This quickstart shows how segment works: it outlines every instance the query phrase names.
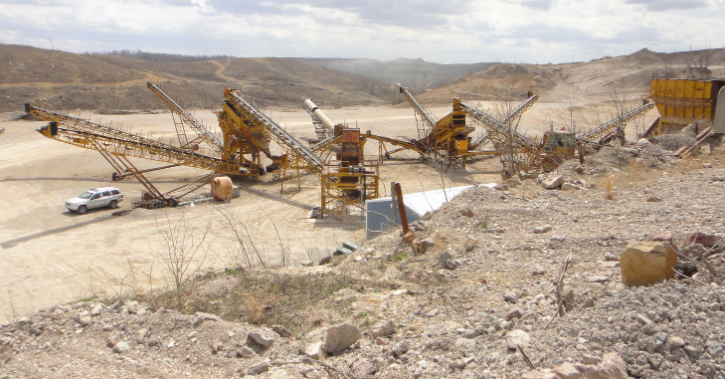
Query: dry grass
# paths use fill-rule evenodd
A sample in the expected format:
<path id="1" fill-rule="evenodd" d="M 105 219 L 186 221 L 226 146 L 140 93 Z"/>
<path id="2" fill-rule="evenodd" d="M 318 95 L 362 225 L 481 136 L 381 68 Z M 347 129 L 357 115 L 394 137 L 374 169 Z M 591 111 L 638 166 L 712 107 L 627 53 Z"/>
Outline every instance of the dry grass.
<path id="1" fill-rule="evenodd" d="M 369 313 L 362 310 L 355 311 L 350 306 L 353 299 L 332 299 L 335 293 L 344 289 L 350 289 L 361 292 L 365 289 L 374 291 L 393 288 L 397 288 L 397 284 L 375 279 L 382 276 L 383 272 L 370 267 L 358 267 L 337 267 L 331 270 L 312 273 L 296 272 L 281 270 L 240 271 L 228 270 L 223 272 L 211 273 L 196 278 L 192 291 L 185 292 L 182 296 L 184 303 L 178 307 L 174 293 L 166 293 L 150 298 L 142 299 L 159 308 L 170 308 L 186 313 L 207 312 L 216 314 L 226 320 L 267 326 L 282 325 L 295 333 L 306 332 L 318 327 L 323 323 L 333 323 L 352 318 L 364 324 Z"/>
<path id="2" fill-rule="evenodd" d="M 611 176 L 608 176 L 606 180 L 604 186 L 605 190 L 604 197 L 607 200 L 612 200 L 614 199 L 613 190 L 613 181 Z"/>

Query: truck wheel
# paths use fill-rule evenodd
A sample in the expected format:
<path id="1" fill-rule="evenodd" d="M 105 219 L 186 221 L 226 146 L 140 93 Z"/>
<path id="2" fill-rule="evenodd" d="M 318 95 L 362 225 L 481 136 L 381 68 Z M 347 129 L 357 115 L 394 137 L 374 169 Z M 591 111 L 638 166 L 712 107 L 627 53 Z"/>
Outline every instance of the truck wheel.
<path id="1" fill-rule="evenodd" d="M 82 205 L 77 208 L 77 213 L 80 214 L 85 214 L 87 211 L 87 207 L 84 205 Z"/>

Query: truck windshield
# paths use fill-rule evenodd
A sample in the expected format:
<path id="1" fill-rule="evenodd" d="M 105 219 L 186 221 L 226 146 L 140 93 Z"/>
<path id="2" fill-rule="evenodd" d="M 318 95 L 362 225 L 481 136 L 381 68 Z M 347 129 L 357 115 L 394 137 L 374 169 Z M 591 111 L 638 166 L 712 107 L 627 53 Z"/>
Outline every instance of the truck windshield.
<path id="1" fill-rule="evenodd" d="M 92 195 L 93 193 L 87 191 L 78 196 L 78 197 L 82 199 L 89 199 Z"/>

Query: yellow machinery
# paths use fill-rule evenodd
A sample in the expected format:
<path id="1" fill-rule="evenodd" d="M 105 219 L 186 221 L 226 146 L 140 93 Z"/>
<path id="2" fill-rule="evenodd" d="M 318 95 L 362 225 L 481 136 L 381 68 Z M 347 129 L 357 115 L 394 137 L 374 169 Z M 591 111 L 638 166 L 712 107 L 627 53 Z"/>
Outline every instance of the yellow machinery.
<path id="1" fill-rule="evenodd" d="M 109 162 L 114 169 L 113 180 L 119 180 L 129 175 L 134 177 L 147 189 L 149 196 L 138 205 L 147 207 L 176 206 L 180 198 L 211 181 L 214 174 L 207 175 L 196 181 L 165 193 L 160 192 L 143 174 L 150 172 L 180 166 L 192 167 L 230 175 L 240 175 L 246 170 L 222 159 L 211 149 L 201 148 L 192 150 L 168 144 L 162 141 L 91 122 L 86 120 L 39 108 L 26 104 L 25 109 L 27 113 L 50 123 L 38 131 L 45 137 L 76 146 L 97 151 Z M 140 158 L 169 164 L 168 165 L 140 171 L 128 158 L 130 157 Z"/>
<path id="2" fill-rule="evenodd" d="M 647 103 L 599 126 L 590 131 L 578 136 L 574 133 L 565 132 L 547 131 L 544 135 L 541 143 L 535 142 L 507 125 L 475 107 L 464 102 L 459 102 L 461 109 L 465 111 L 475 123 L 486 129 L 488 133 L 488 137 L 492 142 L 496 150 L 500 152 L 504 178 L 519 175 L 525 177 L 535 177 L 542 173 L 553 171 L 563 162 L 576 156 L 576 150 L 580 149 L 579 154 L 583 154 L 582 145 L 593 142 L 598 143 L 605 137 L 624 127 L 626 123 L 639 116 L 653 107 L 652 103 Z"/>
<path id="3" fill-rule="evenodd" d="M 474 151 L 469 134 L 476 129 L 466 125 L 466 113 L 460 106 L 461 101 L 457 98 L 453 100 L 453 111 L 436 122 L 412 95 L 407 88 L 401 86 L 400 91 L 411 105 L 415 112 L 419 139 L 411 141 L 409 145 L 401 144 L 398 150 L 407 149 L 418 151 L 423 151 L 433 156 L 434 159 L 443 158 L 447 159 L 448 164 L 455 164 L 465 167 L 467 157 L 494 154 L 498 152 Z M 409 146 L 415 147 L 413 150 Z M 388 151 L 388 155 L 393 153 Z"/>
<path id="4" fill-rule="evenodd" d="M 180 198 L 208 183 L 217 173 L 233 176 L 258 176 L 268 171 L 285 173 L 290 170 L 307 170 L 320 178 L 322 188 L 320 212 L 321 217 L 331 214 L 338 219 L 344 219 L 353 208 L 363 209 L 365 200 L 378 198 L 378 167 L 376 163 L 365 163 L 362 158 L 362 146 L 364 142 L 358 129 L 342 129 L 334 139 L 342 141 L 342 149 L 335 162 L 324 162 L 309 149 L 242 97 L 238 91 L 225 89 L 223 106 L 218 115 L 223 141 L 219 140 L 172 99 L 153 84 L 147 84 L 153 93 L 171 109 L 179 140 L 179 147 L 159 140 L 26 104 L 26 113 L 51 123 L 39 130 L 43 136 L 76 146 L 98 151 L 114 169 L 113 179 L 118 180 L 133 175 L 148 191 L 149 196 L 136 205 L 154 208 L 168 205 L 176 206 Z M 165 193 L 160 192 L 144 174 L 149 172 L 178 166 L 184 166 L 214 171 L 200 179 Z M 130 157 L 168 163 L 162 167 L 140 170 L 130 161 Z M 279 156 L 272 155 L 269 145 L 272 140 L 285 152 Z M 274 162 L 265 170 L 262 166 L 262 154 Z M 189 140 L 186 133 L 186 126 L 194 131 L 198 137 Z"/>
<path id="5" fill-rule="evenodd" d="M 656 105 L 660 115 L 644 134 L 645 138 L 661 134 L 676 133 L 688 125 L 698 121 L 703 129 L 713 126 L 716 113 L 718 96 L 725 85 L 725 80 L 705 80 L 671 79 L 660 78 L 651 80 L 650 96 Z M 723 129 L 720 133 L 725 132 Z"/>
<path id="6" fill-rule="evenodd" d="M 353 211 L 364 212 L 366 200 L 379 198 L 379 162 L 365 162 L 364 157 L 364 148 L 367 135 L 361 135 L 359 128 L 349 128 L 342 124 L 335 124 L 309 99 L 305 99 L 303 106 L 312 118 L 320 142 L 310 148 L 311 152 L 318 153 L 320 158 L 325 162 L 320 176 L 322 189 L 320 212 L 322 216 L 329 214 L 338 220 L 345 220 Z M 334 150 L 335 154 L 334 159 L 330 156 Z"/>
<path id="7" fill-rule="evenodd" d="M 321 194 L 320 217 L 332 214 L 337 220 L 342 220 L 355 209 L 363 210 L 365 200 L 379 198 L 378 167 L 376 163 L 366 163 L 363 159 L 364 138 L 361 138 L 359 128 L 345 128 L 341 125 L 335 126 L 334 135 L 330 137 L 328 143 L 340 142 L 340 148 L 335 161 L 324 161 L 312 150 L 291 135 L 242 97 L 240 92 L 226 88 L 225 93 L 225 105 L 224 112 L 232 120 L 237 118 L 250 129 L 257 128 L 285 151 L 284 159 L 275 160 L 276 167 L 268 166 L 268 171 L 282 170 L 282 180 L 286 171 L 296 170 L 299 185 L 299 171 L 305 170 L 319 177 L 321 181 Z"/>

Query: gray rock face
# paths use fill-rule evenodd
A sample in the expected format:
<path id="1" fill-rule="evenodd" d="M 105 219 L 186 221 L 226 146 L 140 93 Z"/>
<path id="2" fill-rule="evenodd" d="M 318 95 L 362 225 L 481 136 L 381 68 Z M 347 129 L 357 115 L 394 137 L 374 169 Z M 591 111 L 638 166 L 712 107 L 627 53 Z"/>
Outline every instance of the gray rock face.
<path id="1" fill-rule="evenodd" d="M 324 345 L 324 349 L 329 353 L 335 354 L 351 346 L 359 340 L 362 336 L 358 328 L 354 325 L 350 323 L 344 323 L 339 325 L 333 326 L 327 329 Z"/>

